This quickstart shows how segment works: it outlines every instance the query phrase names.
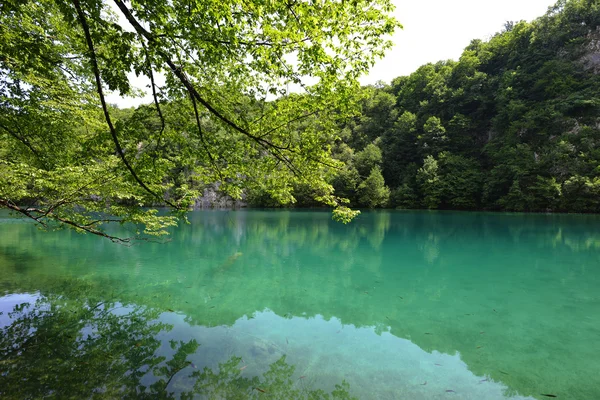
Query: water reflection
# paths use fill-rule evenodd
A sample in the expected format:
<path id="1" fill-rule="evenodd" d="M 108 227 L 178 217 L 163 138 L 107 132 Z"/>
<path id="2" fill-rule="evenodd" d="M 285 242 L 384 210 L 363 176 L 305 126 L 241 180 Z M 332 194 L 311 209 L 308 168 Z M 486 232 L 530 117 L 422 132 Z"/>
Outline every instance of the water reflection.
<path id="1" fill-rule="evenodd" d="M 350 385 L 349 393 L 364 398 L 432 398 L 460 393 L 460 398 L 493 398 L 550 393 L 577 398 L 600 398 L 593 371 L 600 370 L 600 362 L 592 350 L 600 347 L 600 270 L 600 218 L 584 216 L 506 215 L 466 213 L 365 213 L 354 223 L 346 226 L 332 222 L 327 212 L 229 212 L 192 213 L 191 222 L 173 232 L 173 242 L 163 245 L 147 243 L 129 248 L 70 232 L 39 234 L 31 224 L 0 224 L 0 293 L 52 293 L 57 303 L 67 297 L 84 309 L 110 299 L 109 305 L 123 307 L 110 313 L 155 312 L 144 320 L 148 327 L 156 323 L 169 325 L 149 334 L 159 343 L 148 357 L 167 357 L 156 365 L 165 366 L 181 346 L 193 340 L 200 346 L 184 358 L 199 368 L 187 366 L 170 381 L 167 393 L 177 396 L 195 387 L 195 380 L 186 376 L 206 367 L 218 375 L 220 364 L 235 363 L 243 379 L 260 378 L 285 355 L 284 363 L 295 368 L 291 376 L 292 387 L 331 392 L 345 379 Z M 167 383 L 170 369 L 155 373 L 148 365 L 139 380 L 147 392 L 161 379 Z M 131 340 L 128 349 L 139 349 Z"/>
<path id="2" fill-rule="evenodd" d="M 185 316 L 171 311 L 163 312 L 147 307 L 81 296 L 90 288 L 84 281 L 69 281 L 67 293 L 9 295 L 1 298 L 0 358 L 2 366 L 0 377 L 0 396 L 11 398 L 69 397 L 86 398 L 93 394 L 95 398 L 174 398 L 245 399 L 266 396 L 279 399 L 348 399 L 355 398 L 400 399 L 428 399 L 448 393 L 456 394 L 462 399 L 490 399 L 521 398 L 488 376 L 474 376 L 457 354 L 427 353 L 409 341 L 392 336 L 387 325 L 360 328 L 343 324 L 336 318 L 293 316 L 280 317 L 270 311 L 258 312 L 249 317 L 244 316 L 230 326 L 192 326 L 184 322 Z"/>
<path id="3" fill-rule="evenodd" d="M 12 306 L 12 310 L 2 315 L 2 327 L 0 331 L 0 396 L 6 398 L 40 398 L 44 397 L 97 398 L 142 398 L 157 399 L 180 398 L 241 399 L 258 398 L 262 394 L 281 399 L 351 399 L 347 382 L 336 383 L 331 393 L 312 388 L 297 376 L 295 367 L 287 362 L 285 353 L 272 342 L 253 335 L 253 343 L 244 357 L 230 355 L 226 348 L 210 343 L 204 349 L 199 341 L 204 335 L 182 334 L 182 324 L 175 333 L 173 324 L 166 322 L 172 315 L 164 316 L 157 310 L 132 304 L 86 299 L 55 294 L 21 294 L 0 298 L 0 307 L 4 310 Z M 77 287 L 78 282 L 69 282 L 70 289 Z M 27 298 L 26 302 L 14 304 L 16 299 L 22 300 Z M 225 328 L 211 328 L 221 331 Z M 271 356 L 263 357 L 263 352 Z"/>

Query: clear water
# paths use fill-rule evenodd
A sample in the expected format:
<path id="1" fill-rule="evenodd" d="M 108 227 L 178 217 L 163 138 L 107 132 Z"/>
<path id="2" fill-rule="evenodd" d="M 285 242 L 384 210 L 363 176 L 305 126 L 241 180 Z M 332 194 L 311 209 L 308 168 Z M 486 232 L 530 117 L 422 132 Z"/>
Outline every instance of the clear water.
<path id="1" fill-rule="evenodd" d="M 562 399 L 600 399 L 600 217 L 584 216 L 425 212 L 364 212 L 357 221 L 345 226 L 332 221 L 328 212 L 296 211 L 212 211 L 191 213 L 191 224 L 174 229 L 169 244 L 143 243 L 127 247 L 67 231 L 40 233 L 34 225 L 4 216 L 0 220 L 0 360 L 0 398 L 74 397 L 151 398 L 183 397 L 225 399 L 270 398 L 449 399 L 545 399 L 548 393 Z"/>

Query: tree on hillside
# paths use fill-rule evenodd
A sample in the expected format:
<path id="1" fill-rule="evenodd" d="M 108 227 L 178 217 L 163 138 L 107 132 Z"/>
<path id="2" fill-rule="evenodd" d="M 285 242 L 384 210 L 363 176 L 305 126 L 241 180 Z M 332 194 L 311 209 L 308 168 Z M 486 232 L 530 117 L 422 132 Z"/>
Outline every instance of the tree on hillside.
<path id="1" fill-rule="evenodd" d="M 368 145 L 384 134 L 390 125 L 390 122 L 394 120 L 396 99 L 394 95 L 390 93 L 390 87 L 380 83 L 378 86 L 367 86 L 362 88 L 358 93 L 360 97 L 359 106 L 359 113 L 346 123 L 347 139 L 352 148 L 358 151 L 362 150 Z"/>
<path id="2" fill-rule="evenodd" d="M 364 177 L 368 176 L 375 167 L 379 167 L 381 163 L 382 159 L 382 153 L 378 145 L 379 140 L 374 143 L 371 143 L 362 150 L 355 154 L 354 159 L 354 165 L 360 175 Z"/>
<path id="3" fill-rule="evenodd" d="M 423 155 L 430 155 L 437 156 L 440 152 L 444 150 L 444 147 L 448 140 L 446 134 L 446 130 L 438 117 L 432 116 L 427 119 L 423 127 L 423 134 L 418 136 L 418 142 Z"/>
<path id="4" fill-rule="evenodd" d="M 384 207 L 388 202 L 390 194 L 390 189 L 385 184 L 380 168 L 376 165 L 372 170 L 368 177 L 358 186 L 357 191 L 359 202 L 362 205 L 371 208 Z"/>
<path id="5" fill-rule="evenodd" d="M 423 201 L 423 206 L 429 209 L 437 209 L 440 203 L 441 189 L 441 184 L 439 174 L 439 170 L 438 161 L 433 156 L 429 155 L 425 159 L 422 167 L 417 172 L 416 178 Z"/>
<path id="6" fill-rule="evenodd" d="M 416 142 L 417 142 L 416 127 L 417 118 L 415 114 L 406 111 L 397 118 L 391 129 L 388 129 L 382 137 L 381 142 L 382 154 L 383 174 L 387 183 L 395 188 L 402 180 L 402 176 L 406 174 L 408 164 L 419 161 Z"/>
<path id="7" fill-rule="evenodd" d="M 187 210 L 204 184 L 218 182 L 222 192 L 238 199 L 246 188 L 266 184 L 273 197 L 291 201 L 293 185 L 308 184 L 319 196 L 320 201 L 338 208 L 335 215 L 345 221 L 352 217 L 325 180 L 331 169 L 341 165 L 330 157 L 329 149 L 337 134 L 338 121 L 353 111 L 357 80 L 390 45 L 389 36 L 399 24 L 389 14 L 393 10 L 389 0 L 339 2 L 335 1 L 305 2 L 218 0 L 199 1 L 113 0 L 5 0 L 0 6 L 0 205 L 20 213 L 44 225 L 70 226 L 78 230 L 110 237 L 101 225 L 112 220 L 142 224 L 146 234 L 161 235 L 165 227 L 175 222 L 173 216 L 157 217 L 155 211 L 141 210 L 140 205 L 167 205 L 177 210 Z M 121 113 L 106 103 L 106 94 L 113 91 L 125 96 L 133 93 L 131 74 L 147 77 L 154 102 L 132 113 Z"/>

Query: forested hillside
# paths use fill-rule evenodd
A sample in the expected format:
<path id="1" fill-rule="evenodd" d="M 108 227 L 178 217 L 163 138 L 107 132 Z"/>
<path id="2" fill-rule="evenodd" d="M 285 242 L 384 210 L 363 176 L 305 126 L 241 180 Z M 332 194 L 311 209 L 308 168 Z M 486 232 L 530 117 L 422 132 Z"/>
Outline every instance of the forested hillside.
<path id="1" fill-rule="evenodd" d="M 0 207 L 11 209 L 48 227 L 67 226 L 106 237 L 102 225 L 116 220 L 145 226 L 133 234 L 162 235 L 175 219 L 140 207 L 166 205 L 183 217 L 208 188 L 226 198 L 240 199 L 253 206 L 328 206 L 334 208 L 334 217 L 347 223 L 358 213 L 350 208 L 412 208 L 482 210 L 600 212 L 600 3 L 596 0 L 561 0 L 543 16 L 531 22 L 509 23 L 488 41 L 472 40 L 459 59 L 421 66 L 416 72 L 375 86 L 359 87 L 358 80 L 391 45 L 390 35 L 399 24 L 389 14 L 393 8 L 389 0 L 298 4 L 297 9 L 278 2 L 263 6 L 232 0 L 222 7 L 219 2 L 177 2 L 166 6 L 147 0 L 128 5 L 120 0 L 75 1 L 32 0 L 2 3 L 0 17 Z M 154 103 L 124 110 L 107 104 L 103 93 L 110 91 L 126 95 L 136 92 L 130 81 L 131 73 L 148 77 Z M 162 86 L 155 82 L 159 73 L 167 80 Z"/>
<path id="2" fill-rule="evenodd" d="M 397 77 L 390 85 L 363 87 L 362 111 L 343 125 L 341 139 L 333 148 L 335 157 L 345 162 L 347 167 L 333 174 L 331 181 L 338 194 L 350 198 L 352 206 L 476 210 L 600 212 L 600 4 L 593 0 L 561 0 L 543 16 L 532 22 L 506 23 L 504 29 L 488 41 L 472 40 L 458 61 L 444 61 L 425 65 L 409 76 Z M 311 204 L 299 187 L 297 193 L 300 204 Z M 251 197 L 258 204 L 270 204 L 263 198 Z"/>

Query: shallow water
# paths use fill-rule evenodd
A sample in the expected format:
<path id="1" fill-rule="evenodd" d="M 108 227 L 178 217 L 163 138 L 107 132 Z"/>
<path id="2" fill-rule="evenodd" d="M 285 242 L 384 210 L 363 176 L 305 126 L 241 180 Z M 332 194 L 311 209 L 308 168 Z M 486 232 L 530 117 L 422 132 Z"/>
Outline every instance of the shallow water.
<path id="1" fill-rule="evenodd" d="M 366 212 L 348 226 L 331 221 L 331 213 L 307 211 L 208 211 L 190 213 L 191 224 L 173 230 L 170 243 L 141 243 L 128 247 L 69 231 L 39 232 L 35 225 L 4 216 L 0 220 L 0 340 L 0 398 L 45 397 L 119 397 L 278 398 L 441 399 L 544 399 L 548 393 L 563 399 L 600 399 L 600 218 L 596 216 L 536 215 L 436 212 Z"/>

